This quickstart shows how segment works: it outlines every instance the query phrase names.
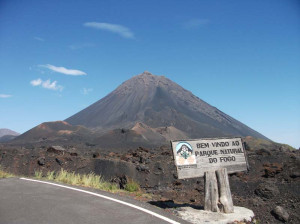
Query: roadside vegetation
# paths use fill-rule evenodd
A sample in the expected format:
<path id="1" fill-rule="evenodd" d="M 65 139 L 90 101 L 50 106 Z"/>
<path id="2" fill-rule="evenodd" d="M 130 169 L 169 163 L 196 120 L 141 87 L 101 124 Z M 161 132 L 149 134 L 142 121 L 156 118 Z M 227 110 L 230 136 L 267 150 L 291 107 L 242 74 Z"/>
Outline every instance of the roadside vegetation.
<path id="1" fill-rule="evenodd" d="M 43 175 L 44 174 L 40 171 L 36 171 L 34 176 L 37 180 L 38 179 L 53 181 L 67 184 L 79 186 L 90 187 L 96 189 L 98 189 L 111 192 L 120 192 L 124 191 L 131 192 L 140 193 L 141 189 L 138 183 L 131 179 L 130 179 L 126 185 L 124 190 L 121 190 L 117 184 L 106 181 L 99 175 L 93 174 L 95 173 L 83 174 L 77 174 L 74 172 L 69 172 L 63 169 L 59 170 L 61 171 L 56 172 L 52 171 L 48 171 L 47 173 Z"/>
<path id="2" fill-rule="evenodd" d="M 125 187 L 125 190 L 129 192 L 139 192 L 141 190 L 139 184 L 132 179 L 129 179 L 129 180 Z"/>
<path id="3" fill-rule="evenodd" d="M 0 167 L 0 179 L 3 178 L 13 177 L 14 175 L 5 171 L 1 168 L 1 165 Z"/>
<path id="4" fill-rule="evenodd" d="M 105 191 L 108 191 L 114 193 L 119 193 L 132 194 L 136 196 L 141 196 L 145 198 L 151 198 L 149 194 L 144 194 L 141 190 L 140 186 L 137 182 L 132 179 L 128 179 L 128 181 L 123 190 L 115 183 L 112 183 L 104 180 L 101 175 L 97 175 L 93 173 L 85 174 L 78 174 L 74 172 L 69 172 L 61 168 L 61 170 L 57 172 L 53 171 L 49 171 L 43 174 L 43 171 L 35 171 L 34 176 L 35 179 L 50 181 L 52 181 L 78 186 L 88 187 Z M 7 172 L 3 170 L 0 165 L 0 179 L 3 178 L 15 177 L 15 175 Z"/>

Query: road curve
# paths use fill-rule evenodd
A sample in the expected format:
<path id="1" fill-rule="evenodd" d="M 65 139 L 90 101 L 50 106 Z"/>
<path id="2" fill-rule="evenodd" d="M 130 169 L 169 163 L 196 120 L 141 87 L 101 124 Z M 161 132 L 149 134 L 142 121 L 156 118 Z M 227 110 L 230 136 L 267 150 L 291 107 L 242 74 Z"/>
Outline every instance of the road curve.
<path id="1" fill-rule="evenodd" d="M 0 224 L 27 224 L 42 223 L 69 224 L 85 224 L 99 223 L 103 224 L 126 223 L 138 224 L 155 223 L 159 224 L 174 223 L 187 223 L 176 217 L 166 213 L 162 210 L 140 202 L 101 191 L 79 187 L 75 187 L 47 182 L 39 181 L 31 181 L 30 179 L 8 178 L 6 179 L 0 179 Z"/>

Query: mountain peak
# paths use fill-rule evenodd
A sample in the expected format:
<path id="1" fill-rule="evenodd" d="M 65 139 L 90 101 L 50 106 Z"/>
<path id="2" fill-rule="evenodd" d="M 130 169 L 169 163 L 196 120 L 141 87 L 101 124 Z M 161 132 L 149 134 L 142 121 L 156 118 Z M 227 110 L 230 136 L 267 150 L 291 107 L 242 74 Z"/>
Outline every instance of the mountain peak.
<path id="1" fill-rule="evenodd" d="M 163 76 L 154 75 L 148 71 L 144 71 L 144 72 L 138 75 L 133 76 L 132 78 L 124 82 L 114 91 L 113 92 L 117 94 L 122 94 L 120 95 L 129 94 L 138 91 L 140 92 L 140 94 L 148 93 L 148 97 L 150 93 L 151 92 L 155 91 L 156 87 L 162 85 L 167 86 L 171 83 L 173 83 L 171 80 L 167 79 Z"/>
<path id="2" fill-rule="evenodd" d="M 165 76 L 161 76 L 155 75 L 153 74 L 148 71 L 144 71 L 144 72 L 140 74 L 133 77 L 133 79 L 136 78 L 143 79 L 147 79 L 154 80 L 159 79 Z M 128 81 L 131 80 L 130 78 Z"/>
<path id="3" fill-rule="evenodd" d="M 152 73 L 148 71 L 144 71 L 144 72 L 138 75 L 132 77 L 133 79 L 136 78 L 153 79 L 151 80 L 166 79 L 165 76 L 161 76 L 153 74 Z M 128 81 L 131 80 L 130 78 Z"/>
<path id="4" fill-rule="evenodd" d="M 154 75 L 148 71 L 145 71 L 141 74 L 146 75 Z"/>

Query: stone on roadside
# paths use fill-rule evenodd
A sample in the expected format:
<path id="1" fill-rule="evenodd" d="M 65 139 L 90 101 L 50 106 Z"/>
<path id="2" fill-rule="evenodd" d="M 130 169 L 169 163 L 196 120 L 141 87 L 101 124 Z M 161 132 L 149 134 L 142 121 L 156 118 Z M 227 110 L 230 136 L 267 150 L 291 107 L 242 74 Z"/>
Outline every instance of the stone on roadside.
<path id="1" fill-rule="evenodd" d="M 284 208 L 280 206 L 276 206 L 272 211 L 273 212 L 271 212 L 274 217 L 279 220 L 283 222 L 287 222 L 289 218 L 289 214 L 287 212 Z"/>

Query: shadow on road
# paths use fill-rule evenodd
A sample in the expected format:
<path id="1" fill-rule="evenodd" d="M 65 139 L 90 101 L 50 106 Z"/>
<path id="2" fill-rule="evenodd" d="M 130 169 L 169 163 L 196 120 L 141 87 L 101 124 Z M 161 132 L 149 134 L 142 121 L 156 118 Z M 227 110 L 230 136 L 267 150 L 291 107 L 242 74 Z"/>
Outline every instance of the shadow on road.
<path id="1" fill-rule="evenodd" d="M 163 209 L 170 208 L 174 208 L 187 207 L 191 207 L 195 209 L 204 210 L 204 207 L 186 203 L 184 204 L 178 204 L 176 203 L 172 200 L 169 200 L 165 201 L 153 201 L 147 202 L 150 204 L 158 207 Z"/>

